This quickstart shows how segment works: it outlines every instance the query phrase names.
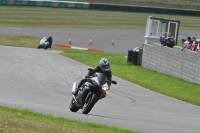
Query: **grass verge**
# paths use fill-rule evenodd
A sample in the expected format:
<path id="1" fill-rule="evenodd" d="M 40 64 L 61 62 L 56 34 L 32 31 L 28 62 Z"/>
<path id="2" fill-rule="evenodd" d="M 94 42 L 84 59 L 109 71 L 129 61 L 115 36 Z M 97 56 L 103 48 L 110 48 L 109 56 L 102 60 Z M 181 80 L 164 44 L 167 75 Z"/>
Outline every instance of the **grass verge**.
<path id="1" fill-rule="evenodd" d="M 4 6 L 0 5 L 0 26 L 25 27 L 51 27 L 64 28 L 62 27 L 69 28 L 146 28 L 146 20 L 148 16 L 150 16 L 180 20 L 181 24 L 180 25 L 180 29 L 183 30 L 189 29 L 190 30 L 200 30 L 199 21 L 199 17 L 186 16 L 174 15 L 165 15 L 161 14 L 143 13 L 129 12 L 107 11 L 93 10 L 81 9 L 77 9 L 55 8 L 41 7 L 15 6 Z"/>
<path id="2" fill-rule="evenodd" d="M 106 53 L 99 53 L 87 51 L 83 51 L 71 49 L 61 49 L 61 50 L 65 51 L 61 54 L 63 55 L 88 65 L 92 67 L 96 66 L 101 58 L 104 57 L 110 60 L 111 64 L 111 68 L 114 75 L 123 79 L 139 85 L 151 90 L 154 91 L 161 93 L 166 95 L 192 104 L 199 105 L 200 105 L 200 85 L 198 84 L 188 82 L 168 75 L 155 72 L 138 66 L 127 64 L 127 58 L 125 58 L 126 54 Z M 2 37 L 7 39 L 3 39 L 0 42 L 0 44 L 7 44 L 15 46 L 33 47 L 37 47 L 34 43 L 38 44 L 40 38 L 36 37 L 30 37 L 18 36 L 20 37 L 13 36 L 15 37 L 9 36 L 0 36 L 2 39 Z M 26 41 L 19 41 L 22 40 L 29 40 L 29 38 L 31 43 L 32 42 L 34 42 L 27 45 Z M 11 43 L 10 44 L 10 40 L 16 40 Z M 55 49 L 59 49 L 60 48 L 53 48 Z"/>
<path id="3" fill-rule="evenodd" d="M 38 47 L 39 43 L 39 42 L 41 39 L 41 37 L 24 36 L 10 36 L 0 35 L 0 44 L 3 45 L 10 46 L 25 47 L 34 48 Z"/>
<path id="4" fill-rule="evenodd" d="M 49 115 L 45 115 L 40 113 L 35 113 L 28 110 L 21 110 L 13 108 L 8 108 L 0 106 L 0 132 L 3 133 L 54 133 L 103 133 L 140 133 L 135 131 L 129 130 L 124 130 L 117 127 L 112 127 L 105 125 L 96 124 L 94 123 L 84 122 L 73 120 L 65 119 L 61 117 L 54 117 Z"/>

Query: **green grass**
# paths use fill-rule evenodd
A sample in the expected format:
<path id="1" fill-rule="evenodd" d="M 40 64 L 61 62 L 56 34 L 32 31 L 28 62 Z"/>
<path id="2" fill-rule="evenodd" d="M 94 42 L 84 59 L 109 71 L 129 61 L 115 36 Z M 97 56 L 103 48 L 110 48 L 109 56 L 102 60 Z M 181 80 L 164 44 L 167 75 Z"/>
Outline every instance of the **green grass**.
<path id="1" fill-rule="evenodd" d="M 104 57 L 105 58 L 109 59 L 111 63 L 112 74 L 123 79 L 139 85 L 156 92 L 158 92 L 166 95 L 192 104 L 199 105 L 200 105 L 200 85 L 198 84 L 188 82 L 181 79 L 177 78 L 167 75 L 159 73 L 137 66 L 131 65 L 127 63 L 127 58 L 124 57 L 128 55 L 123 54 L 105 53 L 98 53 L 85 51 L 73 50 L 69 49 L 71 50 L 66 50 L 61 54 L 63 55 L 93 67 L 97 65 L 98 65 L 99 60 Z"/>
<path id="2" fill-rule="evenodd" d="M 146 20 L 148 16 L 150 16 L 180 20 L 181 24 L 180 25 L 180 29 L 183 30 L 189 29 L 190 30 L 200 30 L 199 21 L 199 17 L 186 16 L 172 15 L 166 15 L 147 13 L 124 12 L 112 11 L 86 10 L 88 9 L 75 9 L 53 8 L 35 7 L 19 6 L 0 6 L 0 26 L 19 27 L 52 27 L 63 28 L 61 27 L 70 28 L 126 28 L 146 28 Z"/>
<path id="3" fill-rule="evenodd" d="M 139 133 L 139 132 L 128 130 L 121 129 L 117 127 L 111 127 L 106 125 L 102 125 L 88 122 L 82 122 L 77 120 L 73 120 L 65 119 L 61 117 L 55 117 L 48 115 L 43 115 L 45 114 L 31 112 L 30 110 L 21 110 L 13 108 L 14 107 L 8 108 L 0 106 L 0 132 L 3 133 L 95 133 Z"/>
<path id="4" fill-rule="evenodd" d="M 41 39 L 41 37 L 37 37 L 25 36 L 10 36 L 0 35 L 0 44 L 3 45 L 10 46 L 25 47 L 35 48 L 38 47 L 39 43 L 39 42 Z"/>
<path id="5" fill-rule="evenodd" d="M 69 0 L 72 1 L 86 2 L 93 3 L 104 3 L 115 4 L 132 5 L 144 6 L 161 7 L 177 8 L 188 9 L 195 9 L 199 10 L 200 8 L 200 2 L 199 0 L 197 4 L 197 0 L 174 0 L 170 0 L 170 3 L 169 0 Z M 179 3 L 177 2 L 179 1 Z"/>

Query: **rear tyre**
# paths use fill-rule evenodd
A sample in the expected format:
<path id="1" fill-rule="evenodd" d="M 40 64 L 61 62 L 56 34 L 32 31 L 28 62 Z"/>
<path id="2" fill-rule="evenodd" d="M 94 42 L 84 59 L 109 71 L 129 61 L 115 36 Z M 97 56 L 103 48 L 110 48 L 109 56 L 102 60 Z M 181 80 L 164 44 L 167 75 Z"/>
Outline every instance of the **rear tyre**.
<path id="1" fill-rule="evenodd" d="M 38 49 L 42 48 L 42 45 L 40 45 L 39 44 Z"/>
<path id="2" fill-rule="evenodd" d="M 77 103 L 75 101 L 73 97 L 70 103 L 69 108 L 72 112 L 77 112 L 80 108 L 74 105 Z"/>
<path id="3" fill-rule="evenodd" d="M 88 100 L 84 105 L 82 111 L 83 114 L 88 114 L 91 110 L 95 104 L 98 100 L 98 96 L 95 94 L 91 95 L 91 96 Z"/>

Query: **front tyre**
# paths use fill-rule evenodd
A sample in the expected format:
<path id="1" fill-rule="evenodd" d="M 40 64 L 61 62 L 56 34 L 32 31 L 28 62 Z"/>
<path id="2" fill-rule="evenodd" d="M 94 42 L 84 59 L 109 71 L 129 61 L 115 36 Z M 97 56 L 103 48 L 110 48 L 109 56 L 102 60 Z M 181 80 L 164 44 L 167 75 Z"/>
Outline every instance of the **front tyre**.
<path id="1" fill-rule="evenodd" d="M 76 102 L 73 97 L 70 103 L 69 108 L 72 112 L 77 112 L 80 108 L 76 106 L 75 107 Z"/>
<path id="2" fill-rule="evenodd" d="M 84 107 L 83 105 L 82 113 L 84 114 L 88 114 L 91 110 L 95 104 L 98 100 L 98 96 L 95 94 L 91 95 L 91 97 L 87 100 L 89 101 L 85 102 Z"/>
<path id="3" fill-rule="evenodd" d="M 49 45 L 45 46 L 44 47 L 45 50 L 49 48 Z"/>

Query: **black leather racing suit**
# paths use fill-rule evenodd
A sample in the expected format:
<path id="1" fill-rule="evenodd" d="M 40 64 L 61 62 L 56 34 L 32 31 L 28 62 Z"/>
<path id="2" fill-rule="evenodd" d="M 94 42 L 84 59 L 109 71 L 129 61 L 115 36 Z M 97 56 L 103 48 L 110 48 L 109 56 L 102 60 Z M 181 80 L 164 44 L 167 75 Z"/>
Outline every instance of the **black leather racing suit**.
<path id="1" fill-rule="evenodd" d="M 94 73 L 95 75 L 95 72 L 103 73 L 107 76 L 108 80 L 112 81 L 111 80 L 112 78 L 112 74 L 111 70 L 103 72 L 101 68 L 98 66 L 93 69 L 95 71 L 91 72 L 93 71 L 89 71 L 87 75 L 84 77 L 89 77 L 93 75 Z M 88 80 L 84 78 L 84 79 L 81 80 L 78 86 L 79 89 L 83 83 L 87 81 Z M 111 84 L 111 82 L 108 82 L 109 87 Z"/>
<path id="2" fill-rule="evenodd" d="M 48 37 L 46 41 L 50 43 L 49 44 L 47 47 L 47 48 L 51 48 L 52 46 L 52 44 L 53 40 L 51 36 L 49 37 Z"/>

